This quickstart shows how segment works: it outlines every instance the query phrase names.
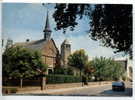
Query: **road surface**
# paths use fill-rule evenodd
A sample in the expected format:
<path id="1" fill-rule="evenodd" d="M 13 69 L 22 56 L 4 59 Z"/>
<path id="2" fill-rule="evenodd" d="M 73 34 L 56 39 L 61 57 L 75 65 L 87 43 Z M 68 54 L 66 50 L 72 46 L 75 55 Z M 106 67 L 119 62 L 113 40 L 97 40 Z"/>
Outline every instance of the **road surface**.
<path id="1" fill-rule="evenodd" d="M 33 95 L 44 96 L 48 95 L 46 96 L 50 95 L 48 96 L 104 96 L 117 97 L 126 96 L 131 97 L 132 95 L 132 91 L 133 91 L 132 87 L 132 83 L 130 82 L 126 82 L 125 84 L 126 88 L 124 92 L 120 92 L 112 91 L 112 88 L 111 84 L 107 84 L 95 85 L 90 85 L 82 87 L 65 88 L 61 89 L 54 89 L 42 91 L 40 90 L 41 91 L 36 90 L 38 91 L 30 91 L 32 92 L 28 91 L 27 93 L 27 91 L 24 93 L 19 93 L 14 95 Z"/>
<path id="2" fill-rule="evenodd" d="M 118 91 L 120 92 L 112 91 L 112 87 L 111 84 L 100 85 L 94 86 L 84 86 L 87 88 L 77 89 L 73 89 L 68 91 L 64 91 L 52 93 L 47 94 L 49 95 L 53 95 L 66 96 L 132 96 L 132 83 L 128 82 L 126 84 L 126 90 L 123 92 L 122 92 Z"/>

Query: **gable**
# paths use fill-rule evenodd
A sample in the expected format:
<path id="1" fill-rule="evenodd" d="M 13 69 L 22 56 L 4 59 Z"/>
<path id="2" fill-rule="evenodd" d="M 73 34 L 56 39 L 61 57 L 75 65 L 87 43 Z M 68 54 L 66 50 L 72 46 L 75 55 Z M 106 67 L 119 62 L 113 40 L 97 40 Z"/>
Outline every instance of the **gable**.
<path id="1" fill-rule="evenodd" d="M 58 48 L 57 48 L 53 39 L 52 39 L 48 41 L 47 41 L 45 45 L 43 46 L 42 50 L 42 54 L 46 56 L 52 57 L 56 57 L 58 54 L 59 53 Z"/>

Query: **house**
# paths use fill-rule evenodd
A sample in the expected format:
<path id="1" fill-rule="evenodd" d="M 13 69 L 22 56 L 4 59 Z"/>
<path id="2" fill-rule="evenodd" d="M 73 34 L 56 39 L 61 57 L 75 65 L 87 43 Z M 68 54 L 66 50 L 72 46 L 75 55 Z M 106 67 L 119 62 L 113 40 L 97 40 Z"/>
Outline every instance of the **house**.
<path id="1" fill-rule="evenodd" d="M 133 71 L 132 67 L 133 67 L 132 59 L 131 59 L 128 57 L 127 59 L 115 60 L 117 62 L 122 65 L 122 66 L 126 72 L 125 75 L 126 73 L 127 80 L 128 80 L 132 81 L 133 75 Z"/>

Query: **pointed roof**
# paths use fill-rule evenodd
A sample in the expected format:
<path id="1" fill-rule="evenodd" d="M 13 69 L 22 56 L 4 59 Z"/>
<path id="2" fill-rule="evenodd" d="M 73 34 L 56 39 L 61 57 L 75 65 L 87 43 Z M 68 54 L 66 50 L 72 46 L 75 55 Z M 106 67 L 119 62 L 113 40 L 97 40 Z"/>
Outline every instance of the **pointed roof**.
<path id="1" fill-rule="evenodd" d="M 67 39 L 65 39 L 64 42 L 66 44 L 70 44 L 69 40 Z"/>
<path id="2" fill-rule="evenodd" d="M 62 44 L 62 45 L 69 44 L 70 44 L 70 41 L 67 39 L 65 39 Z"/>
<path id="3" fill-rule="evenodd" d="M 46 21 L 45 28 L 43 32 L 49 32 L 47 31 L 51 32 L 49 21 L 48 15 L 48 11 L 47 10 L 47 14 Z"/>

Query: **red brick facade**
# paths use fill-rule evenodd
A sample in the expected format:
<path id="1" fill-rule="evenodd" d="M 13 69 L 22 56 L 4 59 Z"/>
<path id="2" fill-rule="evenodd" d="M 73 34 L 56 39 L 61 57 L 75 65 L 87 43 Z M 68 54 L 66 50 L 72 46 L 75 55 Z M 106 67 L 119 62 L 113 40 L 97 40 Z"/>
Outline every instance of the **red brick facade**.
<path id="1" fill-rule="evenodd" d="M 57 48 L 53 39 L 49 40 L 48 40 L 46 44 L 43 46 L 42 51 L 42 58 L 44 63 L 48 65 L 48 69 L 51 69 L 53 72 L 54 67 L 56 67 L 56 66 L 59 62 L 59 53 L 58 48 Z"/>

